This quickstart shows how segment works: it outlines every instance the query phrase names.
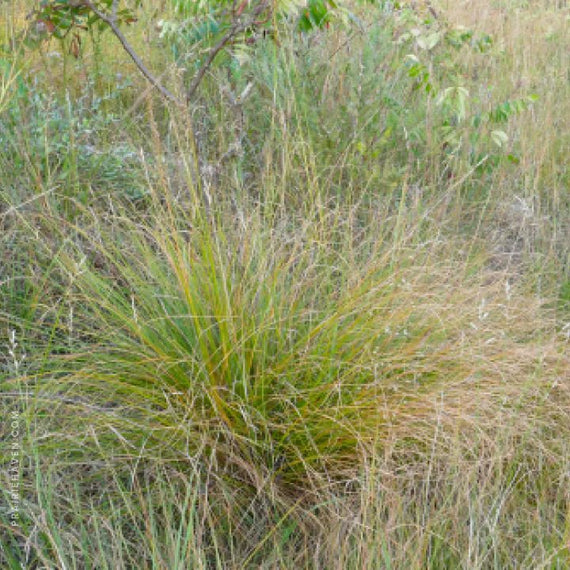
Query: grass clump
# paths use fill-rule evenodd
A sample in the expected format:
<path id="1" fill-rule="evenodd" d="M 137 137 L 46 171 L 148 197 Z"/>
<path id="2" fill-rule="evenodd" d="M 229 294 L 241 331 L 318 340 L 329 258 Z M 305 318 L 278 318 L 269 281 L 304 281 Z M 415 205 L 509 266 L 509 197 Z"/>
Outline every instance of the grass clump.
<path id="1" fill-rule="evenodd" d="M 0 423 L 0 566 L 10 568 L 565 568 L 569 565 L 568 434 L 567 236 L 569 213 L 564 201 L 563 130 L 542 102 L 547 92 L 533 68 L 563 57 L 552 41 L 541 53 L 522 50 L 529 8 L 513 7 L 503 29 L 462 29 L 451 22 L 467 15 L 449 6 L 446 15 L 389 7 L 360 13 L 360 26 L 322 28 L 300 38 L 283 21 L 278 44 L 264 40 L 230 54 L 230 65 L 212 69 L 188 112 L 162 105 L 148 92 L 136 99 L 137 77 L 111 95 L 106 91 L 122 61 L 111 57 L 98 39 L 76 63 L 64 52 L 66 90 L 41 72 L 35 59 L 1 68 L 17 90 L 0 98 L 1 150 L 0 325 L 0 411 L 9 421 Z M 504 80 L 513 61 L 528 75 L 524 86 L 514 87 Z M 566 24 L 547 13 L 541 21 L 559 39 Z M 153 60 L 167 66 L 171 51 L 152 43 Z M 548 79 L 566 105 L 567 86 L 551 75 Z M 540 124 L 547 125 L 552 137 L 541 146 Z M 93 82 L 79 81 L 93 70 Z M 87 57 L 99 58 L 91 71 Z M 50 56 L 48 71 L 60 60 Z"/>

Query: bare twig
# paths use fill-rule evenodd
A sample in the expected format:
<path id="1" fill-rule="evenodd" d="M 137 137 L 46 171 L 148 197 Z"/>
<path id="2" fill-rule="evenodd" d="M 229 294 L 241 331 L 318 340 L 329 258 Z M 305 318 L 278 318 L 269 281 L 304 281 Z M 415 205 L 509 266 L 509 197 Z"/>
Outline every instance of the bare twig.
<path id="1" fill-rule="evenodd" d="M 241 20 L 239 15 L 235 18 L 226 34 L 220 40 L 210 51 L 206 60 L 195 76 L 186 93 L 186 101 L 189 102 L 194 95 L 199 85 L 216 57 L 224 48 L 227 44 L 233 40 L 236 36 L 257 24 L 256 20 L 264 10 L 268 9 L 268 0 L 262 0 L 246 20 Z"/>
<path id="2" fill-rule="evenodd" d="M 167 99 L 179 105 L 183 104 L 176 96 L 160 83 L 160 81 L 151 73 L 142 60 L 134 50 L 126 38 L 117 24 L 117 12 L 118 0 L 113 1 L 111 16 L 107 14 L 97 8 L 91 0 L 83 0 L 83 4 L 89 8 L 99 19 L 108 25 L 113 33 L 121 43 L 123 47 L 145 78 Z"/>

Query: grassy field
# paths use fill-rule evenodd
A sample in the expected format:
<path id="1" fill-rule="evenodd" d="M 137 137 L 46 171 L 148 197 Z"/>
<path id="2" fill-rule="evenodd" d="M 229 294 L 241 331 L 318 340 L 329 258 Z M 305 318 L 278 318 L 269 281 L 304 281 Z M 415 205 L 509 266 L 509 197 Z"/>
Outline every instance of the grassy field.
<path id="1" fill-rule="evenodd" d="M 353 17 L 301 35 L 292 21 L 280 21 L 275 37 L 236 45 L 216 60 L 187 108 L 166 102 L 145 81 L 109 31 L 83 34 L 78 58 L 72 39 L 21 42 L 33 1 L 0 3 L 0 549 L 0 567 L 10 569 L 484 569 L 566 569 L 570 564 L 570 12 L 564 1 L 474 0 L 395 8 L 390 3 L 351 5 Z M 143 0 L 138 21 L 124 30 L 136 51 L 176 96 L 181 96 L 206 49 L 167 1 Z"/>

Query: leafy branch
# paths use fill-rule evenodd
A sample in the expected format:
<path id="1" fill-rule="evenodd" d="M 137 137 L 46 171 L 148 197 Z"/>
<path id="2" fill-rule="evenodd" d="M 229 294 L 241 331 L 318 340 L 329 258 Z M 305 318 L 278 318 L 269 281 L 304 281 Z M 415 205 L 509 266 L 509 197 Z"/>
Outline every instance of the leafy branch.
<path id="1" fill-rule="evenodd" d="M 171 92 L 150 70 L 129 42 L 120 26 L 137 20 L 129 10 L 119 10 L 120 0 L 42 0 L 38 9 L 34 12 L 36 28 L 41 27 L 44 32 L 62 40 L 73 30 L 88 30 L 95 26 L 108 27 L 144 77 L 165 99 L 183 107 L 184 102 Z M 271 20 L 274 4 L 272 0 L 257 0 L 250 9 L 248 0 L 244 0 L 240 3 L 234 2 L 227 30 L 221 38 L 210 50 L 204 62 L 195 75 L 186 91 L 185 100 L 187 104 L 191 101 L 204 77 L 221 51 L 243 33 L 253 31 Z"/>
<path id="2" fill-rule="evenodd" d="M 242 19 L 243 8 L 247 2 L 243 2 L 235 13 L 234 17 L 229 29 L 214 47 L 212 47 L 206 60 L 193 79 L 187 91 L 186 96 L 187 103 L 191 100 L 203 78 L 217 56 L 224 48 L 228 44 L 235 38 L 242 33 L 263 24 L 270 19 L 270 14 L 263 20 L 259 20 L 263 13 L 269 10 L 270 5 L 268 0 L 262 0 L 252 11 L 247 19 Z"/>

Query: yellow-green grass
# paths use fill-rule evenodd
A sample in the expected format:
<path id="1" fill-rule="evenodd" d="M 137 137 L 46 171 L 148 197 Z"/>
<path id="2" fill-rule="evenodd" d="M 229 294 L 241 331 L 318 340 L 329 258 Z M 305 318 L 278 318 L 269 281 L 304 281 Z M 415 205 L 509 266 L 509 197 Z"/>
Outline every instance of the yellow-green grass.
<path id="1" fill-rule="evenodd" d="M 279 50 L 269 44 L 247 52 L 241 71 L 213 68 L 189 114 L 165 106 L 104 42 L 96 63 L 105 82 L 87 87 L 81 82 L 95 73 L 94 60 L 66 60 L 65 77 L 43 74 L 38 54 L 14 59 L 22 91 L 6 91 L 5 140 L 0 156 L 2 215 L 0 297 L 2 417 L 17 419 L 19 525 L 10 526 L 9 470 L 1 470 L 0 561 L 6 568 L 567 568 L 570 563 L 568 310 L 562 293 L 568 278 L 568 179 L 565 171 L 568 11 L 514 3 L 500 6 L 482 1 L 438 7 L 446 26 L 462 23 L 494 36 L 492 51 L 435 49 L 432 74 L 441 89 L 456 81 L 469 92 L 469 116 L 536 92 L 540 99 L 499 127 L 509 135 L 508 148 L 495 148 L 488 134 L 495 126 L 472 127 L 465 118 L 449 136 L 445 106 L 415 89 L 402 64 L 408 49 L 427 62 L 423 51 L 389 42 L 413 23 L 361 9 L 365 33 L 336 28 L 317 36 L 310 47 L 284 29 Z M 144 37 L 155 17 L 147 9 L 142 24 L 128 32 L 152 66 L 168 68 L 168 51 Z M 443 144 L 476 134 L 478 150 L 498 158 L 486 171 L 460 144 L 451 157 Z M 14 438 L 10 421 L 0 422 L 0 458 L 8 466 Z M 227 89 L 239 90 L 251 79 L 256 85 L 242 109 L 231 104 Z M 116 64 L 134 83 L 110 97 Z M 92 107 L 94 95 L 104 98 L 102 107 Z M 18 116 L 34 129 L 18 129 Z"/>

